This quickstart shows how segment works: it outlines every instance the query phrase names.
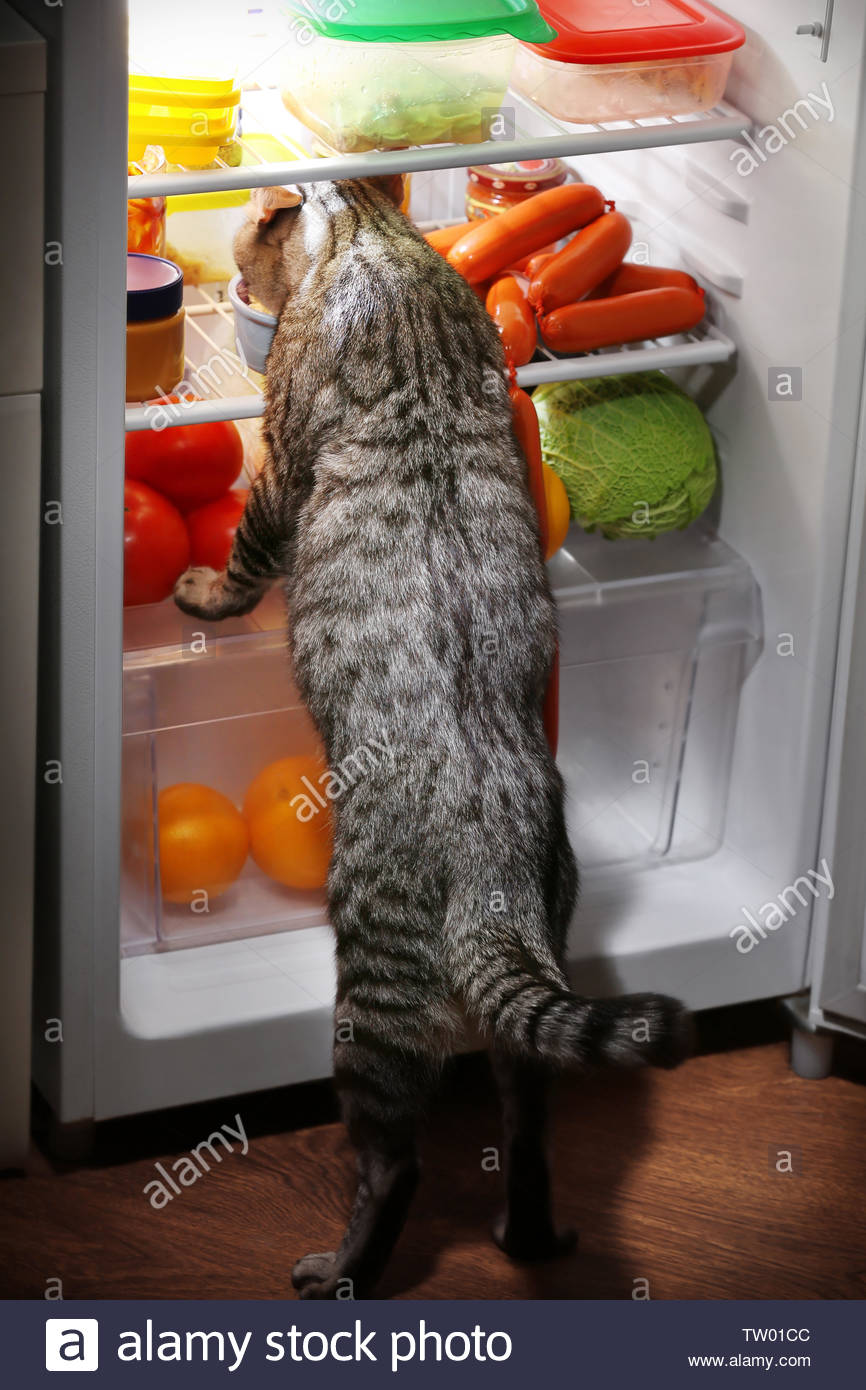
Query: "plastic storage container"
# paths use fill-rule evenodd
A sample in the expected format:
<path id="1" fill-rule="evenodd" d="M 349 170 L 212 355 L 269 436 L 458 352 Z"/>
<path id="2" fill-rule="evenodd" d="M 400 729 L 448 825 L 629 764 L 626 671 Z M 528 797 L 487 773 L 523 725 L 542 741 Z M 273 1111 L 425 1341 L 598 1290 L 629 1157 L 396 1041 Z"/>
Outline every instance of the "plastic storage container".
<path id="1" fill-rule="evenodd" d="M 166 243 L 168 255 L 182 267 L 186 284 L 192 286 L 227 282 L 236 272 L 232 249 L 234 236 L 246 217 L 245 208 L 249 200 L 249 192 L 245 190 L 229 190 L 224 192 L 175 196 L 168 197 Z"/>
<path id="2" fill-rule="evenodd" d="M 238 116 L 240 93 L 237 86 L 238 54 L 246 6 L 237 0 L 209 0 L 206 6 L 198 0 L 128 0 L 129 28 L 129 159 L 136 160 L 147 143 L 163 146 L 168 163 L 191 168 L 207 168 L 218 156 L 232 165 L 231 149 Z"/>
<path id="3" fill-rule="evenodd" d="M 140 160 L 148 144 L 162 146 L 168 163 L 200 168 L 213 163 L 221 148 L 232 142 L 236 130 L 240 93 L 230 78 L 219 82 L 213 80 L 131 75 L 129 79 L 129 160 Z"/>
<path id="4" fill-rule="evenodd" d="M 428 0 L 357 0 L 337 19 L 325 19 L 303 0 L 288 0 L 292 40 L 286 44 L 281 96 L 288 109 L 337 151 L 343 153 L 446 142 L 473 143 L 488 138 L 492 120 L 501 107 L 513 63 L 516 37 L 541 43 L 554 34 L 540 16 L 534 0 L 444 0 L 432 6 Z"/>
<path id="5" fill-rule="evenodd" d="M 592 873 L 634 871 L 711 853 L 721 841 L 740 687 L 761 645 L 761 598 L 749 565 L 722 542 L 696 527 L 659 538 L 651 547 L 639 541 L 607 542 L 574 529 L 549 568 L 560 607 L 561 673 L 559 762 L 567 782 L 570 832 L 583 869 Z M 242 804 L 245 789 L 261 767 L 277 758 L 316 750 L 315 734 L 292 683 L 284 641 L 281 603 L 270 609 L 271 631 L 238 631 L 178 618 L 189 630 L 163 646 L 126 653 L 124 662 L 123 817 L 123 942 L 127 954 L 320 925 L 327 921 L 323 893 L 297 893 L 266 878 L 250 858 L 233 887 L 202 914 L 161 902 L 155 815 L 158 791 L 178 781 L 202 782 Z M 242 622 L 265 619 L 261 608 Z"/>
<path id="6" fill-rule="evenodd" d="M 513 87 L 557 119 L 581 123 L 679 115 L 709 109 L 722 98 L 735 51 L 746 41 L 741 26 L 702 0 L 652 0 L 652 5 L 638 5 L 630 0 L 541 0 L 540 8 L 558 35 L 549 45 L 519 44 L 512 79 Z"/>

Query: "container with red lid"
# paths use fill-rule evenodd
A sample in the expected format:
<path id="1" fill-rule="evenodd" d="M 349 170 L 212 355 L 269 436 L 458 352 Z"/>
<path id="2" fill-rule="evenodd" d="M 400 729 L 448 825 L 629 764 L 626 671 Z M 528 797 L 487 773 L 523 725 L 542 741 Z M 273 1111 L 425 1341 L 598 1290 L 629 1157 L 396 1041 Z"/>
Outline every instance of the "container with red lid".
<path id="1" fill-rule="evenodd" d="M 541 192 L 562 185 L 569 177 L 569 167 L 560 159 L 550 158 L 469 167 L 466 191 L 466 212 L 469 219 L 483 219 L 498 215 Z"/>
<path id="2" fill-rule="evenodd" d="M 540 0 L 539 9 L 558 36 L 547 44 L 520 43 L 511 85 L 555 117 L 580 124 L 658 116 L 676 116 L 712 108 L 722 97 L 735 51 L 746 42 L 743 28 L 704 0 L 652 0 L 651 5 L 636 5 L 633 0 Z"/>

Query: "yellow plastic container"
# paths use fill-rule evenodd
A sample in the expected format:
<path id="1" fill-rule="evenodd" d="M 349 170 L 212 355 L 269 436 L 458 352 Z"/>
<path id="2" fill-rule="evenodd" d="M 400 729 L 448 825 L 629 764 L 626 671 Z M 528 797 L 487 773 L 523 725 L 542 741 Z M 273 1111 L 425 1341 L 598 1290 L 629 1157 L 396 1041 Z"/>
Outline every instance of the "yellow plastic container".
<path id="1" fill-rule="evenodd" d="M 214 161 L 221 147 L 229 143 L 235 135 L 241 93 L 232 80 L 188 79 L 132 74 L 129 80 L 129 160 L 135 161 L 141 158 L 147 145 L 158 145 L 163 148 L 167 162 L 201 169 Z"/>

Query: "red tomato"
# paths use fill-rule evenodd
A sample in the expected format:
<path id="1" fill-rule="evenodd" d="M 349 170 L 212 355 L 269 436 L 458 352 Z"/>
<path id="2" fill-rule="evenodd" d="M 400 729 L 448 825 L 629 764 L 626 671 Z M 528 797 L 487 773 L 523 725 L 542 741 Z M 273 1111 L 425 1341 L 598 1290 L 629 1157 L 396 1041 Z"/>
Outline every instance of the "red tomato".
<path id="1" fill-rule="evenodd" d="M 232 421 L 173 426 L 157 432 L 151 429 L 128 433 L 126 437 L 126 476 L 149 485 L 168 498 L 183 512 L 222 496 L 238 478 L 243 462 L 243 445 L 236 426 Z M 176 401 L 177 397 L 166 398 Z"/>
<path id="2" fill-rule="evenodd" d="M 226 567 L 231 549 L 232 542 L 248 496 L 248 489 L 233 489 L 222 497 L 190 511 L 186 517 L 191 549 L 191 564 L 197 566 L 207 566 L 219 571 Z"/>
<path id="3" fill-rule="evenodd" d="M 189 564 L 189 538 L 184 520 L 175 506 L 153 489 L 139 482 L 126 480 L 124 494 L 124 605 L 136 605 L 160 602 L 171 594 L 176 580 Z"/>

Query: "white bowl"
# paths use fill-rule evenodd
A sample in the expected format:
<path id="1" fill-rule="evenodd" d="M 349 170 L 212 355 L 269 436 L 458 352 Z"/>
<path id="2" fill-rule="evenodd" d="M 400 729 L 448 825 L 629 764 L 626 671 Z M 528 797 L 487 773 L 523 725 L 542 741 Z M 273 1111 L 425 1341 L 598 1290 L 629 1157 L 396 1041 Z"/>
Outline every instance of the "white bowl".
<path id="1" fill-rule="evenodd" d="M 243 276 L 236 274 L 228 284 L 228 295 L 234 312 L 236 343 L 240 354 L 245 360 L 248 367 L 262 374 L 266 372 L 266 363 L 277 324 L 277 317 L 255 309 L 238 297 L 238 288 Z"/>

